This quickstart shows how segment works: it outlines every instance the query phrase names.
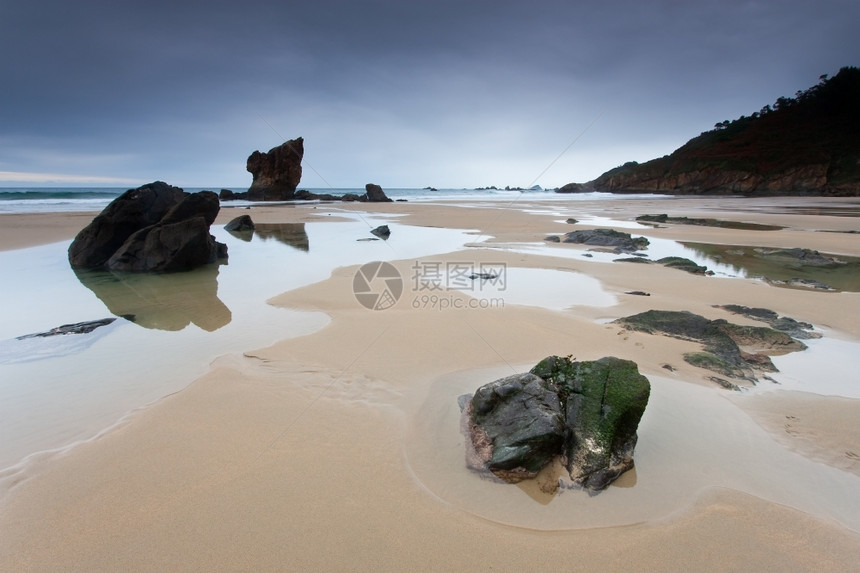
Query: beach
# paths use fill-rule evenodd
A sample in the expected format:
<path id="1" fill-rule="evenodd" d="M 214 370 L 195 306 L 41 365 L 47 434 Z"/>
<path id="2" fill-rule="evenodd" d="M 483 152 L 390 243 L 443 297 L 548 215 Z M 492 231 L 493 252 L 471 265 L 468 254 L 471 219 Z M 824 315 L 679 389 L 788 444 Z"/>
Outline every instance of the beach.
<path id="1" fill-rule="evenodd" d="M 230 260 L 192 298 L 209 302 L 177 326 L 170 346 L 190 345 L 185 367 L 169 365 L 175 379 L 168 385 L 121 398 L 121 405 L 82 401 L 61 430 L 42 431 L 25 414 L 7 434 L 8 466 L 0 471 L 0 569 L 11 571 L 459 571 L 551 568 L 592 571 L 847 571 L 860 559 L 860 386 L 855 354 L 860 347 L 860 291 L 782 287 L 719 265 L 713 277 L 660 266 L 612 262 L 619 257 L 577 245 L 548 243 L 544 238 L 577 229 L 609 227 L 652 239 L 652 250 L 698 244 L 810 249 L 840 257 L 860 257 L 860 200 L 805 198 L 619 198 L 606 201 L 521 196 L 508 200 L 276 205 L 222 210 L 213 229 L 244 213 L 273 234 L 230 244 Z M 550 354 L 590 360 L 612 355 L 633 360 L 652 383 L 652 396 L 639 429 L 635 468 L 597 496 L 572 488 L 548 495 L 533 483 L 503 484 L 466 469 L 457 398 L 492 380 L 526 370 Z M 735 392 L 710 381 L 710 373 L 683 361 L 696 342 L 622 329 L 613 320 L 653 309 L 683 311 L 745 325 L 762 324 L 716 307 L 731 304 L 766 309 L 813 325 L 822 336 L 802 351 L 772 358 L 780 372 Z M 95 213 L 0 214 L 0 252 L 18 259 L 32 253 L 54 258 Z M 402 290 L 391 307 L 371 311 L 356 298 L 356 272 L 373 260 L 389 261 L 402 279 Z M 771 231 L 673 224 L 639 225 L 635 217 L 656 213 L 781 226 Z M 158 351 L 107 365 L 114 379 L 162 377 Z M 502 269 L 504 282 L 484 285 L 451 273 L 462 270 Z M 123 324 L 84 352 L 94 353 L 124 332 L 134 341 L 142 328 Z M 388 241 L 371 241 L 369 230 L 384 223 L 393 231 Z M 174 308 L 147 316 L 162 326 L 179 312 Z M 44 372 L 28 362 L 19 372 Z M 11 435 L 26 445 L 16 450 Z"/>

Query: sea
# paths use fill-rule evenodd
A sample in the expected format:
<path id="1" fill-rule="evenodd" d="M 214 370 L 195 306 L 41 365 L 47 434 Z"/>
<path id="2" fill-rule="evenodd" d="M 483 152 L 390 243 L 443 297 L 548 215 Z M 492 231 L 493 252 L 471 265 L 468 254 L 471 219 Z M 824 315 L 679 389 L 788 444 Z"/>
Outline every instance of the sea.
<path id="1" fill-rule="evenodd" d="M 99 211 L 128 189 L 119 187 L 9 187 L 0 189 L 0 213 L 41 213 L 64 212 L 86 212 Z M 612 198 L 610 193 L 587 193 L 572 195 L 560 195 L 551 190 L 528 190 L 482 189 L 384 188 L 386 195 L 393 200 L 419 201 L 458 201 L 515 200 L 526 194 L 530 200 L 569 198 L 588 199 Z M 313 193 L 340 196 L 348 193 L 361 194 L 365 193 L 365 188 L 319 188 L 307 189 Z M 222 188 L 235 192 L 245 192 L 248 188 L 223 188 L 185 187 L 186 192 L 195 192 L 210 190 L 218 193 Z M 221 201 L 224 207 L 241 207 L 249 203 L 242 201 Z"/>

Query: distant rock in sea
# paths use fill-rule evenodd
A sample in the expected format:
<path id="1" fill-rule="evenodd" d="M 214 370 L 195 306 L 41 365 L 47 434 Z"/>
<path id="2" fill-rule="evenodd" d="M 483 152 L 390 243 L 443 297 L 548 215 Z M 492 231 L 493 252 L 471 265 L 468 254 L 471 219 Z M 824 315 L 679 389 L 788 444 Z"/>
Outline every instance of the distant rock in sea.
<path id="1" fill-rule="evenodd" d="M 245 198 L 252 201 L 281 201 L 293 199 L 297 187 L 301 179 L 302 172 L 303 146 L 303 137 L 285 142 L 279 146 L 271 149 L 266 153 L 255 151 L 247 158 L 246 169 L 253 175 L 253 180 Z"/>

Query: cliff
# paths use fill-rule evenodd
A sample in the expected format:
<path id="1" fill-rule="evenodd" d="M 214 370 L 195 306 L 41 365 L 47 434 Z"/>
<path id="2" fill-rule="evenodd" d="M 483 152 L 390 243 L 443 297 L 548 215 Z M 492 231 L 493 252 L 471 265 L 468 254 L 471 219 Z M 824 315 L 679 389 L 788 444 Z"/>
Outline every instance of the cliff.
<path id="1" fill-rule="evenodd" d="M 631 193 L 767 195 L 809 195 L 860 196 L 860 68 L 846 67 L 831 79 L 821 75 L 819 84 L 790 98 L 783 97 L 749 116 L 716 124 L 713 130 L 703 133 L 669 155 L 641 164 L 630 162 L 609 171 L 583 186 L 567 185 L 559 191 L 575 192 L 580 190 Z"/>

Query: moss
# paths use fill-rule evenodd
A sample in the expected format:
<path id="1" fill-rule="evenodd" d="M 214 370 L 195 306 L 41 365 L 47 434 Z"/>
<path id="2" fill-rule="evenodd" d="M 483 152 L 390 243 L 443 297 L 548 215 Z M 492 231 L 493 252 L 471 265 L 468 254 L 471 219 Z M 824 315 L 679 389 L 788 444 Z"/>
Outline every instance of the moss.
<path id="1" fill-rule="evenodd" d="M 613 459 L 632 455 L 636 431 L 648 401 L 650 393 L 650 383 L 639 371 L 634 362 L 613 357 L 606 357 L 596 361 L 575 362 L 567 358 L 553 356 L 542 361 L 533 368 L 532 372 L 558 387 L 565 414 L 565 423 L 570 433 L 565 449 L 568 467 L 572 478 L 581 483 L 588 483 L 592 474 L 602 475 L 605 470 L 613 465 Z M 628 445 L 630 450 L 626 453 L 619 451 Z"/>
<path id="2" fill-rule="evenodd" d="M 772 362 L 764 355 L 740 351 L 742 346 L 761 351 L 791 351 L 804 350 L 806 346 L 785 333 L 766 327 L 738 325 L 719 319 L 714 321 L 686 311 L 668 311 L 653 310 L 617 320 L 616 323 L 629 330 L 665 335 L 685 340 L 696 341 L 703 345 L 703 351 L 685 354 L 684 359 L 690 364 L 732 377 L 755 380 L 755 370 L 775 372 Z"/>

